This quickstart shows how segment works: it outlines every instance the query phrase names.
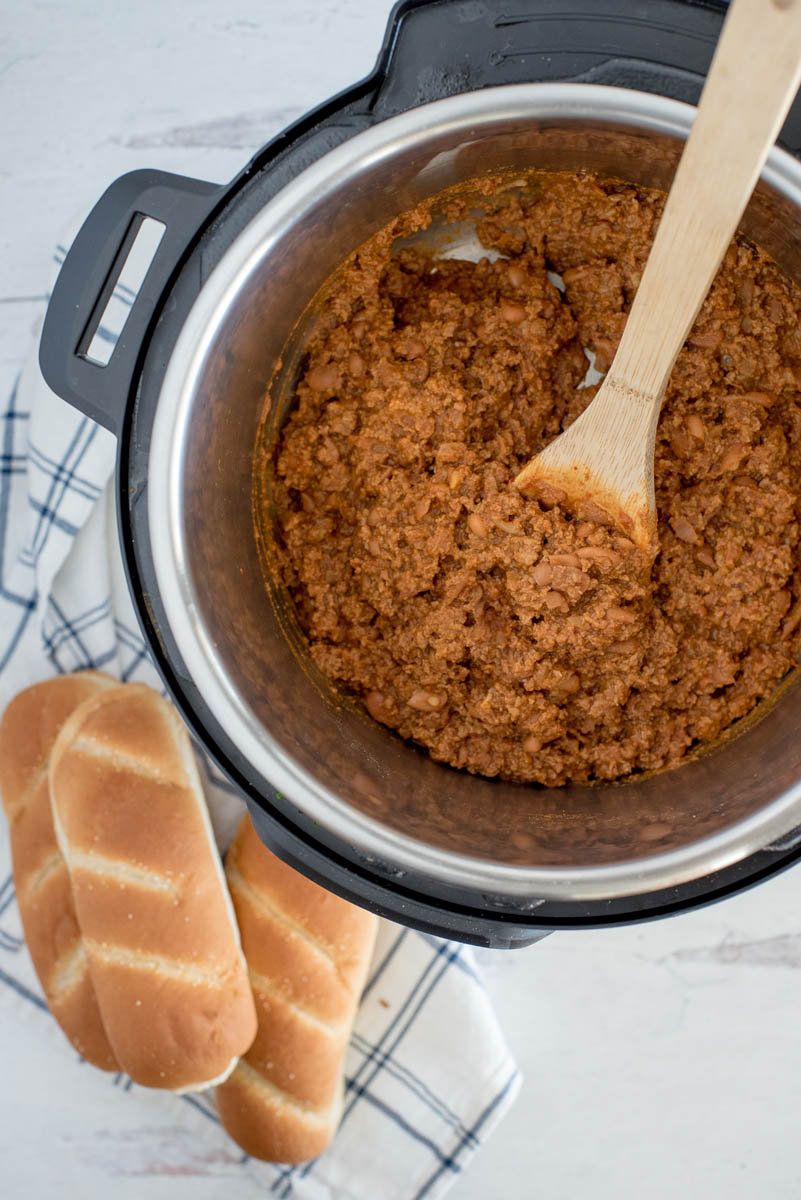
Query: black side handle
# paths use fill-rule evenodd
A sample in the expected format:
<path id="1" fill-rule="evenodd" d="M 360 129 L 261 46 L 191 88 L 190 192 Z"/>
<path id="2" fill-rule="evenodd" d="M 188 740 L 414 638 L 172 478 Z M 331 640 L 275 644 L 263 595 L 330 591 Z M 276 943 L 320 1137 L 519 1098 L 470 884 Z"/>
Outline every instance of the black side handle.
<path id="1" fill-rule="evenodd" d="M 108 188 L 92 210 L 69 249 L 49 301 L 40 342 L 39 363 L 49 388 L 89 417 L 117 435 L 121 427 L 140 353 L 158 303 L 184 255 L 225 190 L 218 185 L 156 170 L 138 170 L 120 177 Z M 143 218 L 152 217 L 166 227 L 108 362 L 103 365 L 87 357 L 86 349 L 103 314 Z"/>

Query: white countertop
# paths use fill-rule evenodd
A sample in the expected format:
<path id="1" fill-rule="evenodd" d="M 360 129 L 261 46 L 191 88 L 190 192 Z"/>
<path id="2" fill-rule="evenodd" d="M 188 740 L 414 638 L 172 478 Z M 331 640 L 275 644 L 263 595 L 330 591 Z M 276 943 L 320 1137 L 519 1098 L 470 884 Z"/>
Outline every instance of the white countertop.
<path id="1" fill-rule="evenodd" d="M 796 1200 L 801 1194 L 801 1161 L 797 1135 L 801 1095 L 801 868 L 721 905 L 667 921 L 620 930 L 557 935 L 522 953 L 481 952 L 477 955 L 526 1079 L 517 1106 L 451 1193 L 456 1200 L 591 1200 L 724 1196 L 729 1200 Z M 0 172 L 0 389 L 10 387 L 31 332 L 41 317 L 52 246 L 71 219 L 85 212 L 113 178 L 135 167 L 151 166 L 220 181 L 231 177 L 255 149 L 299 114 L 367 73 L 376 55 L 390 6 L 388 0 L 143 0 L 131 5 L 93 0 L 4 0 L 0 46 Z M 13 1200 L 51 1196 L 140 1200 L 145 1187 L 151 1200 L 255 1197 L 252 1184 L 236 1185 L 216 1170 L 181 1170 L 180 1132 L 144 1124 L 137 1106 L 108 1106 L 106 1087 L 98 1087 L 96 1103 L 70 1104 L 72 1064 L 53 1055 L 35 1027 L 0 1024 L 0 1194 Z M 168 1146 L 163 1172 L 137 1174 L 139 1143 Z M 109 1148 L 125 1146 L 125 1155 L 97 1150 L 100 1132 Z"/>

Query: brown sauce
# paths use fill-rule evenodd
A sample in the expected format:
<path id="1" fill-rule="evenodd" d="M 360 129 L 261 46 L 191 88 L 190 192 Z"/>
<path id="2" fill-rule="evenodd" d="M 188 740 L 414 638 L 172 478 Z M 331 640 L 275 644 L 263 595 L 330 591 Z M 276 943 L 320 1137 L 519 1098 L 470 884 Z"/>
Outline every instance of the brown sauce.
<path id="1" fill-rule="evenodd" d="M 801 292 L 765 254 L 741 241 L 733 244 L 673 373 L 657 435 L 656 480 L 660 551 L 649 565 L 620 533 L 519 495 L 511 481 L 528 459 L 575 418 L 596 392 L 583 386 L 589 348 L 604 371 L 612 359 L 662 209 L 663 193 L 564 173 L 545 178 L 532 197 L 486 187 L 488 212 L 477 226 L 482 245 L 505 256 L 493 262 L 437 261 L 410 245 L 390 256 L 393 239 L 432 220 L 428 208 L 405 216 L 367 242 L 337 273 L 308 346 L 308 359 L 272 465 L 281 569 L 314 660 L 329 678 L 361 698 L 371 716 L 427 749 L 436 759 L 478 774 L 546 784 L 613 779 L 679 764 L 692 746 L 713 740 L 771 692 L 796 662 L 801 638 L 799 555 L 801 476 Z M 452 219 L 466 216 L 455 198 L 445 205 Z M 548 276 L 561 275 L 563 293 Z"/>

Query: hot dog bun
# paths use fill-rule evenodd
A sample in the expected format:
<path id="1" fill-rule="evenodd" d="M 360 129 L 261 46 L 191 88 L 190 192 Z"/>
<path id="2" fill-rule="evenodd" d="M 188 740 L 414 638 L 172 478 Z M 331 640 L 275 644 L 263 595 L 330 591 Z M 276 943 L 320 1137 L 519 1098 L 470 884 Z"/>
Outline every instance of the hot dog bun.
<path id="1" fill-rule="evenodd" d="M 72 1045 L 88 1061 L 106 1071 L 119 1069 L 104 1028 L 90 974 L 83 941 L 77 919 L 67 867 L 58 845 L 53 825 L 48 784 L 49 761 L 56 738 L 66 720 L 81 703 L 118 685 L 113 678 L 94 672 L 83 672 L 38 683 L 17 695 L 6 709 L 0 726 L 0 793 L 9 823 L 15 890 L 29 952 L 51 1011 Z"/>
<path id="2" fill-rule="evenodd" d="M 70 873 L 76 911 L 83 934 L 91 974 L 109 1041 L 122 1068 L 139 1084 L 179 1091 L 204 1089 L 227 1077 L 256 1034 L 256 1015 L 234 913 L 226 887 L 188 735 L 175 709 L 155 691 L 141 684 L 128 684 L 94 697 L 77 709 L 63 726 L 50 761 L 50 786 L 56 835 Z"/>
<path id="3" fill-rule="evenodd" d="M 250 1155 L 270 1161 L 299 1163 L 320 1154 L 333 1138 L 341 1114 L 344 1058 L 378 927 L 375 916 L 331 894 L 288 867 L 266 848 L 245 816 L 228 853 L 225 870 L 237 914 L 259 1016 L 257 1038 L 227 1082 L 216 1089 L 218 1108 L 224 1128 Z"/>

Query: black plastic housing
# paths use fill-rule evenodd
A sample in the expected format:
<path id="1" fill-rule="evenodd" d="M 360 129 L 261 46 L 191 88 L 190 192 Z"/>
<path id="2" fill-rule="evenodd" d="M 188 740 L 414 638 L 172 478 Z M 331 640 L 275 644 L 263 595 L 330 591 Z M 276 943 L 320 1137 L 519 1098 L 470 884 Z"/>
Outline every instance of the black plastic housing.
<path id="1" fill-rule="evenodd" d="M 375 123 L 432 100 L 485 87 L 522 82 L 566 80 L 634 88 L 696 103 L 727 5 L 718 0 L 516 0 L 512 9 L 507 0 L 401 0 L 392 12 L 375 69 L 369 77 L 315 109 L 264 146 L 230 184 L 221 187 L 158 172 L 136 172 L 115 182 L 92 212 L 68 255 L 48 309 L 39 356 L 43 372 L 52 388 L 118 436 L 117 498 L 120 536 L 129 583 L 142 628 L 164 681 L 196 737 L 245 796 L 259 834 L 281 857 L 323 885 L 392 919 L 435 934 L 484 946 L 513 947 L 529 944 L 556 929 L 608 926 L 666 916 L 722 898 L 790 866 L 801 854 L 801 845 L 790 843 L 764 850 L 731 868 L 667 891 L 601 902 L 505 901 L 503 912 L 493 896 L 481 910 L 445 897 L 437 902 L 404 888 L 380 862 L 368 873 L 343 844 L 337 854 L 319 844 L 310 823 L 280 794 L 265 795 L 252 785 L 248 764 L 215 721 L 171 640 L 152 565 L 146 510 L 148 459 L 151 431 L 163 375 L 184 320 L 211 270 L 252 217 L 297 174 L 332 148 Z M 161 218 L 168 228 L 108 368 L 88 364 L 78 350 L 89 323 L 114 281 L 115 268 L 137 213 Z M 779 139 L 784 148 L 801 158 L 801 102 L 795 102 Z"/>

